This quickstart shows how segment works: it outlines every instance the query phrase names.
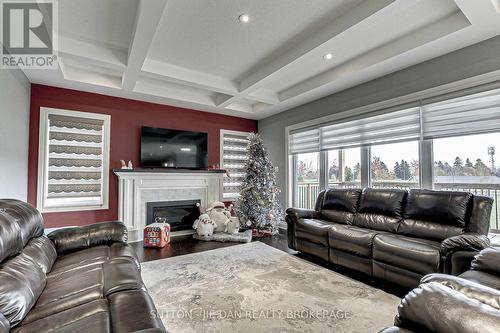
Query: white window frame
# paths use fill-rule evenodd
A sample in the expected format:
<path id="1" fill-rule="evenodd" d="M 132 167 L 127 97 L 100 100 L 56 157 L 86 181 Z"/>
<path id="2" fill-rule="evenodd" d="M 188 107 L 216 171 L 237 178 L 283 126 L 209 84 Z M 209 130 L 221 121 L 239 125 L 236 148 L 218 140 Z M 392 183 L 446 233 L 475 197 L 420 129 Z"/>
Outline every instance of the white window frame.
<path id="1" fill-rule="evenodd" d="M 240 131 L 221 129 L 220 132 L 219 144 L 220 148 L 220 168 L 224 170 L 225 170 L 224 163 L 224 159 L 223 157 L 224 151 L 223 147 L 224 143 L 224 136 L 225 134 L 242 136 L 249 137 L 247 136 L 253 132 Z M 221 187 L 221 194 L 224 200 L 234 201 L 238 199 L 239 197 L 240 196 L 228 197 L 224 197 L 224 185 L 222 182 Z"/>
<path id="2" fill-rule="evenodd" d="M 93 210 L 104 210 L 109 209 L 109 166 L 110 144 L 110 127 L 111 117 L 108 115 L 44 107 L 40 107 L 39 134 L 38 179 L 37 184 L 37 208 L 41 213 L 78 211 Z M 103 145 L 101 189 L 102 204 L 98 205 L 90 205 L 83 202 L 77 202 L 73 205 L 55 206 L 51 205 L 47 206 L 47 194 L 49 161 L 48 155 L 49 141 L 49 114 L 85 118 L 103 120 Z"/>

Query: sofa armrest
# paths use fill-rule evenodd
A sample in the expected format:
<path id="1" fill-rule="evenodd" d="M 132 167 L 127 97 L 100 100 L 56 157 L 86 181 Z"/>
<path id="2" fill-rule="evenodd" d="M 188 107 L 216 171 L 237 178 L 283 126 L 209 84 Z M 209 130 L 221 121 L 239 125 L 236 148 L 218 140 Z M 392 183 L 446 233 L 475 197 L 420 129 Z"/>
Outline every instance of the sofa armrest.
<path id="1" fill-rule="evenodd" d="M 442 259 L 443 272 L 449 274 L 453 273 L 454 270 L 452 266 L 452 258 L 455 253 L 467 251 L 475 254 L 482 250 L 490 245 L 490 242 L 487 236 L 485 235 L 473 233 L 467 233 L 447 238 L 441 244 L 440 252 Z M 459 266 L 464 266 L 470 264 L 464 262 Z M 470 261 L 470 256 L 466 259 Z M 454 273 L 460 273 L 459 271 Z"/>
<path id="2" fill-rule="evenodd" d="M 500 247 L 488 247 L 480 252 L 480 253 L 476 255 L 471 265 L 472 269 L 491 273 L 495 275 L 500 275 Z"/>
<path id="3" fill-rule="evenodd" d="M 500 311 L 477 300 L 470 298 L 463 294 L 439 283 L 435 282 L 431 282 L 422 284 L 408 293 L 402 301 L 398 309 L 399 326 L 406 328 L 420 328 L 415 331 L 429 331 L 438 333 L 459 332 L 475 332 L 490 333 L 497 332 L 500 325 Z"/>
<path id="4" fill-rule="evenodd" d="M 464 234 L 446 238 L 441 244 L 441 249 L 440 251 L 442 255 L 446 256 L 453 252 L 460 251 L 473 251 L 478 252 L 486 248 L 490 245 L 490 241 L 486 235 L 484 235 L 473 233 L 468 233 Z"/>
<path id="5" fill-rule="evenodd" d="M 463 294 L 468 297 L 481 302 L 499 310 L 500 310 L 500 291 L 495 289 L 460 277 L 443 274 L 433 273 L 425 276 L 421 279 L 421 283 L 427 283 L 434 282 L 439 283 Z"/>
<path id="6" fill-rule="evenodd" d="M 285 219 L 287 224 L 287 239 L 289 248 L 297 250 L 295 239 L 295 225 L 299 219 L 304 218 L 308 219 L 311 218 L 318 218 L 322 215 L 318 211 L 310 209 L 288 208 L 286 211 L 286 215 Z"/>
<path id="7" fill-rule="evenodd" d="M 290 208 L 286 209 L 286 213 L 295 223 L 298 219 L 303 218 L 308 219 L 321 217 L 321 215 L 318 211 L 311 209 Z"/>
<path id="8" fill-rule="evenodd" d="M 121 222 L 116 221 L 112 222 L 105 222 L 97 223 L 80 227 L 73 227 L 56 230 L 50 233 L 48 237 L 54 244 L 58 255 L 99 245 L 106 245 L 117 242 L 121 242 L 126 243 L 127 239 L 127 227 Z"/>

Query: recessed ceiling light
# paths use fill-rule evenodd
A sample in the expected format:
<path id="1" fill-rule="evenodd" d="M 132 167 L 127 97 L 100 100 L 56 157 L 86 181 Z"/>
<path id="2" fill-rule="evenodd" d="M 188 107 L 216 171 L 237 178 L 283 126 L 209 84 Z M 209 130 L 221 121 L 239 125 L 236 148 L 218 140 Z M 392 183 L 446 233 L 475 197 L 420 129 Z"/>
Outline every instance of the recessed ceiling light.
<path id="1" fill-rule="evenodd" d="M 250 16 L 247 14 L 241 14 L 240 16 L 239 14 L 238 20 L 242 23 L 248 23 L 250 20 Z"/>
<path id="2" fill-rule="evenodd" d="M 326 60 L 331 60 L 333 58 L 333 54 L 332 53 L 328 53 L 326 54 L 322 57 Z"/>

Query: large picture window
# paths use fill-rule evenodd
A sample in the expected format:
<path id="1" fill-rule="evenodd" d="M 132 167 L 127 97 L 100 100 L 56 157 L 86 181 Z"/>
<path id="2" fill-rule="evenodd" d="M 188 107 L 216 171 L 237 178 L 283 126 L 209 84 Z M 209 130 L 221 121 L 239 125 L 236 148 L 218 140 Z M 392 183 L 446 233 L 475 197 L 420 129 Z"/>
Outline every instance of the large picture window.
<path id="1" fill-rule="evenodd" d="M 405 142 L 382 145 L 371 146 L 371 162 L 370 166 L 371 178 L 371 183 L 373 187 L 380 188 L 399 188 L 403 189 L 416 188 L 420 187 L 419 180 L 419 150 L 417 141 Z"/>
<path id="2" fill-rule="evenodd" d="M 494 201 L 491 223 L 491 229 L 496 232 L 500 229 L 500 216 L 497 208 L 500 195 L 500 169 L 497 164 L 500 147 L 500 88 L 453 98 L 435 97 L 431 100 L 420 100 L 383 110 L 363 111 L 365 116 L 351 112 L 351 116 L 337 115 L 316 125 L 310 123 L 302 130 L 295 126 L 289 133 L 288 147 L 289 161 L 293 161 L 291 175 L 304 174 L 304 165 L 308 166 L 310 177 L 305 181 L 301 178 L 293 179 L 289 177 L 290 184 L 288 190 L 293 194 L 288 196 L 291 205 L 304 208 L 313 208 L 315 198 L 318 192 L 327 187 L 347 188 L 352 187 L 397 188 L 402 189 L 421 188 L 466 191 L 491 197 Z"/>
<path id="3" fill-rule="evenodd" d="M 48 108 L 40 108 L 39 164 L 37 208 L 42 212 L 47 212 L 108 209 L 109 146 L 110 124 L 110 115 L 105 115 Z"/>
<path id="4" fill-rule="evenodd" d="M 303 153 L 295 155 L 295 189 L 297 206 L 300 208 L 307 208 L 309 209 L 314 207 L 316 199 L 320 191 L 320 168 L 319 153 Z"/>

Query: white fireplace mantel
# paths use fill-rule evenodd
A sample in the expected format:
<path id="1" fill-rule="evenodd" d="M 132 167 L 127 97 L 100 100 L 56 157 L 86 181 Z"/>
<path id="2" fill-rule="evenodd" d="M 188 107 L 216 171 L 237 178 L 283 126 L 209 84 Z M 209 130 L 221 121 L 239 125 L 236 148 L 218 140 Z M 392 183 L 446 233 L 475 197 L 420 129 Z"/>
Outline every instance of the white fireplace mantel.
<path id="1" fill-rule="evenodd" d="M 126 226 L 128 230 L 129 242 L 141 241 L 143 236 L 143 230 L 146 224 L 146 203 L 150 202 L 167 201 L 192 200 L 201 200 L 201 207 L 206 207 L 210 202 L 222 200 L 223 176 L 223 172 L 217 171 L 179 170 L 116 169 L 114 173 L 118 176 L 119 182 L 118 213 L 118 217 Z"/>

